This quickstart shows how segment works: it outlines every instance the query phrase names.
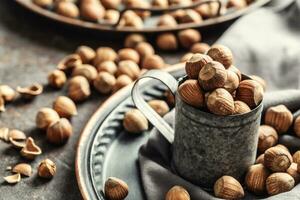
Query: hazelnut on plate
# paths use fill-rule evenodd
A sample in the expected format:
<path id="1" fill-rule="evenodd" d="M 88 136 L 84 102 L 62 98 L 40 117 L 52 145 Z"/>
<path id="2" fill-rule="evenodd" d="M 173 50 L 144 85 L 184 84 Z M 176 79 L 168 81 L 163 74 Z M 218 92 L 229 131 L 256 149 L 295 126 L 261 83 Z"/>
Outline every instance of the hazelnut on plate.
<path id="1" fill-rule="evenodd" d="M 198 42 L 200 42 L 201 38 L 201 34 L 196 30 L 192 29 L 185 29 L 187 30 L 183 30 L 178 33 L 178 38 L 180 43 L 183 47 L 188 49 L 194 44 Z"/>
<path id="2" fill-rule="evenodd" d="M 165 33 L 161 34 L 157 37 L 156 42 L 157 46 L 162 50 L 176 50 L 178 46 L 176 36 L 172 33 Z"/>
<path id="3" fill-rule="evenodd" d="M 106 198 L 108 198 L 110 200 L 121 200 L 125 199 L 129 192 L 129 188 L 127 184 L 123 180 L 113 177 L 109 177 L 106 181 L 104 187 L 104 191 Z"/>

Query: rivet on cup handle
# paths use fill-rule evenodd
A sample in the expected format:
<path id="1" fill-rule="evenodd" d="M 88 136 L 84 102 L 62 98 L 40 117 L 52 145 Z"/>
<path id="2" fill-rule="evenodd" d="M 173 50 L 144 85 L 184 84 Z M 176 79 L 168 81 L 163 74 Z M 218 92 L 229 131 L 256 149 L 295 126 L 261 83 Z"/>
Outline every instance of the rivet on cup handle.
<path id="1" fill-rule="evenodd" d="M 152 109 L 144 99 L 139 89 L 139 86 L 140 80 L 145 79 L 153 79 L 157 80 L 161 82 L 169 88 L 171 92 L 175 95 L 177 89 L 178 83 L 176 79 L 173 76 L 166 72 L 159 70 L 151 70 L 147 72 L 144 75 L 135 81 L 131 94 L 134 104 L 145 116 L 160 132 L 170 143 L 173 143 L 174 139 L 174 131 L 168 123 Z"/>

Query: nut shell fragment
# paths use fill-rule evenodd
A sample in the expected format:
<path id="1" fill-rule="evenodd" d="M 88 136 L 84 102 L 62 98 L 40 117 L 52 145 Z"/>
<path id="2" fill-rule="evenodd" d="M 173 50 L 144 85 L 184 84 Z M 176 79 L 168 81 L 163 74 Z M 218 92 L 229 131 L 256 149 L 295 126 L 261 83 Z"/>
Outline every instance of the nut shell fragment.
<path id="1" fill-rule="evenodd" d="M 32 85 L 27 87 L 17 87 L 17 90 L 21 95 L 24 99 L 26 99 L 30 100 L 39 95 L 43 92 L 43 86 L 37 83 L 36 83 Z"/>
<path id="2" fill-rule="evenodd" d="M 19 182 L 21 179 L 21 175 L 18 173 L 16 174 L 4 177 L 4 179 L 7 183 L 11 184 L 15 184 Z"/>
<path id="3" fill-rule="evenodd" d="M 32 169 L 30 165 L 26 163 L 22 163 L 18 164 L 12 168 L 12 172 L 22 174 L 20 175 L 28 176 L 28 177 L 32 175 Z"/>
<path id="4" fill-rule="evenodd" d="M 6 142 L 10 141 L 9 140 L 9 129 L 5 127 L 1 128 L 0 129 L 0 139 Z"/>
<path id="5" fill-rule="evenodd" d="M 26 141 L 26 143 L 25 147 L 22 148 L 21 152 L 20 152 L 22 156 L 28 159 L 32 160 L 37 156 L 41 154 L 42 152 L 39 146 L 36 145 L 34 141 L 31 137 L 28 137 Z"/>

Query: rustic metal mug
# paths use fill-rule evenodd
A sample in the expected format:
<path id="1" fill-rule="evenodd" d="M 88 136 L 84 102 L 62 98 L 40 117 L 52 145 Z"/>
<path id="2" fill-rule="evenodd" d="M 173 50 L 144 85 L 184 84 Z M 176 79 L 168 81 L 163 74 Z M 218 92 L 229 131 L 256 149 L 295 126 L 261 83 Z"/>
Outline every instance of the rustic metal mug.
<path id="1" fill-rule="evenodd" d="M 262 103 L 250 112 L 245 114 L 226 116 L 220 116 L 205 112 L 195 108 L 183 102 L 176 92 L 179 84 L 184 81 L 183 77 L 179 82 L 168 73 L 158 70 L 151 70 L 137 80 L 132 90 L 132 97 L 136 106 L 172 145 L 172 165 L 178 175 L 191 182 L 208 189 L 212 187 L 215 181 L 220 177 L 224 175 L 230 175 L 240 180 L 250 166 L 255 162 L 258 138 L 258 130 L 260 123 L 261 113 L 263 108 Z M 139 91 L 139 81 L 146 78 L 152 78 L 160 81 L 168 87 L 175 96 L 175 129 L 173 130 L 168 123 L 153 110 L 145 101 Z"/>

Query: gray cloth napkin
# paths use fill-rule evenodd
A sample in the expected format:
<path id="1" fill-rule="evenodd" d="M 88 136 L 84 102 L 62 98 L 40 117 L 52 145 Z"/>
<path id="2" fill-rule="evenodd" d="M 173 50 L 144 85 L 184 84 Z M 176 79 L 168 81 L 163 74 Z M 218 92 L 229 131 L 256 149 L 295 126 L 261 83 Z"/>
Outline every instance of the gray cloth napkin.
<path id="1" fill-rule="evenodd" d="M 260 75 L 268 81 L 268 89 L 299 88 L 300 56 L 300 0 L 298 0 L 288 9 L 280 12 L 264 8 L 256 11 L 238 20 L 221 38 L 217 43 L 227 45 L 233 51 L 235 58 L 235 65 L 240 68 L 243 73 Z M 148 200 L 163 200 L 167 191 L 174 185 L 180 185 L 187 189 L 191 196 L 191 200 L 204 200 L 217 199 L 212 194 L 205 191 L 199 187 L 185 180 L 173 172 L 170 165 L 171 161 L 171 146 L 155 128 L 151 133 L 148 142 L 142 146 L 139 152 L 139 161 L 142 180 L 145 193 Z M 300 199 L 300 184 L 299 184 L 289 192 L 270 197 L 265 199 L 279 200 L 286 199 L 293 200 Z M 173 127 L 174 120 L 174 110 L 164 117 Z M 245 199 L 264 199 L 264 197 L 256 197 L 251 194 L 247 193 Z"/>

